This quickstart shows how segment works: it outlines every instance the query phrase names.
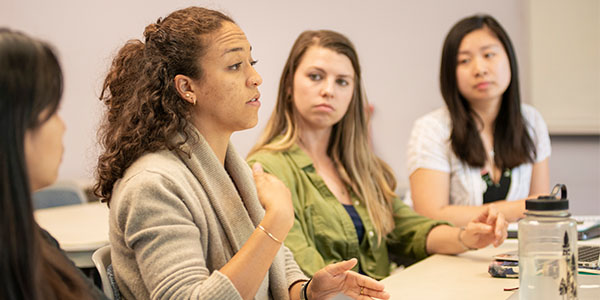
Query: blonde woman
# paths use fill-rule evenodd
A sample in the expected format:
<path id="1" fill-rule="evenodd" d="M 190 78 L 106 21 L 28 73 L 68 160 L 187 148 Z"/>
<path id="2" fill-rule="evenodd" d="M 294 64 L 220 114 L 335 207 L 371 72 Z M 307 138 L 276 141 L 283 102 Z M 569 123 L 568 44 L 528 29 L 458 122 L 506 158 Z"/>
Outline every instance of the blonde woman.
<path id="1" fill-rule="evenodd" d="M 377 157 L 369 147 L 366 110 L 367 104 L 362 91 L 360 66 L 354 46 L 346 37 L 333 31 L 322 30 L 302 32 L 293 46 L 281 77 L 276 107 L 259 142 L 251 151 L 248 160 L 251 165 L 259 161 L 266 171 L 281 179 L 291 191 L 295 215 L 294 224 L 285 241 L 302 270 L 309 276 L 328 264 L 352 258 L 358 259 L 357 271 L 377 279 L 390 275 L 391 267 L 388 250 L 399 256 L 421 259 L 432 253 L 452 254 L 486 246 L 491 243 L 496 246 L 502 243 L 506 235 L 506 223 L 503 215 L 498 213 L 493 206 L 478 216 L 464 228 L 455 228 L 442 221 L 435 221 L 416 214 L 399 200 L 394 192 L 396 181 L 388 165 Z"/>

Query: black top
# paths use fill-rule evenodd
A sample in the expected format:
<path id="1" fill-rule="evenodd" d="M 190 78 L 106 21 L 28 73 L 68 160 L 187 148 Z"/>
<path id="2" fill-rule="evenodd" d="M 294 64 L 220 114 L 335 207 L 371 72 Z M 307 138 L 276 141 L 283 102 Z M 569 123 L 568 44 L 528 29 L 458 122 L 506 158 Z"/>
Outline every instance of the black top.
<path id="1" fill-rule="evenodd" d="M 41 228 L 42 237 L 52 246 L 57 248 L 65 257 L 67 261 L 71 262 L 73 268 L 77 269 L 77 272 L 81 277 L 89 289 L 90 295 L 92 299 L 103 300 L 108 300 L 109 298 L 93 283 L 91 279 L 84 274 L 66 255 L 59 245 L 58 241 L 45 230 Z"/>
<path id="2" fill-rule="evenodd" d="M 498 183 L 494 183 L 491 179 L 489 171 L 482 175 L 482 179 L 487 188 L 483 194 L 483 203 L 489 203 L 501 200 L 505 200 L 508 193 L 511 182 L 511 169 L 507 169 L 502 172 L 500 180 Z"/>

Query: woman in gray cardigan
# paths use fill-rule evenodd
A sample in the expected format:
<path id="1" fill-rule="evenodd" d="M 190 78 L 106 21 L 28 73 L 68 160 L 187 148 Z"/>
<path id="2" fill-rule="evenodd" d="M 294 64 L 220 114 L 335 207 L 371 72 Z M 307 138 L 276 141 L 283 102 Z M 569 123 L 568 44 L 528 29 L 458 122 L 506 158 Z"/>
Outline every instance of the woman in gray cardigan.
<path id="1" fill-rule="evenodd" d="M 281 244 L 293 224 L 294 215 L 289 191 L 280 181 L 262 171 L 261 165 L 255 165 L 251 171 L 229 142 L 231 133 L 256 126 L 262 79 L 253 67 L 250 45 L 241 29 L 228 17 L 218 12 L 198 7 L 192 7 L 174 12 L 164 19 L 145 27 L 145 42 L 134 40 L 127 42 L 117 55 L 106 78 L 101 98 L 108 107 L 100 135 L 104 150 L 98 161 L 96 193 L 110 205 L 110 228 L 111 256 L 116 280 L 122 295 L 128 299 L 325 299 L 340 293 L 359 299 L 389 298 L 382 284 L 349 270 L 357 263 L 355 259 L 328 266 L 315 274 L 311 281 L 307 280 L 296 264 L 290 251 Z"/>

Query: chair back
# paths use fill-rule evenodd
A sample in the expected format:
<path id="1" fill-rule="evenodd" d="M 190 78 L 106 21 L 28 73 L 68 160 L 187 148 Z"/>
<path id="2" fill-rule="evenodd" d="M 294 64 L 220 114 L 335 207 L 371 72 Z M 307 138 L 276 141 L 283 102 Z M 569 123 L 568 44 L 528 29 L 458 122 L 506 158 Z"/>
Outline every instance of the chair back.
<path id="1" fill-rule="evenodd" d="M 45 188 L 38 191 L 33 194 L 33 201 L 34 209 L 38 209 L 54 207 L 58 206 L 80 204 L 88 202 L 88 200 L 83 190 L 79 184 L 74 181 L 62 180 Z"/>
<path id="2" fill-rule="evenodd" d="M 108 275 L 107 268 L 111 265 L 110 246 L 111 245 L 107 245 L 96 250 L 92 255 L 92 259 L 99 273 L 102 285 L 102 289 L 105 294 L 109 299 L 114 300 L 114 293 L 112 285 Z"/>

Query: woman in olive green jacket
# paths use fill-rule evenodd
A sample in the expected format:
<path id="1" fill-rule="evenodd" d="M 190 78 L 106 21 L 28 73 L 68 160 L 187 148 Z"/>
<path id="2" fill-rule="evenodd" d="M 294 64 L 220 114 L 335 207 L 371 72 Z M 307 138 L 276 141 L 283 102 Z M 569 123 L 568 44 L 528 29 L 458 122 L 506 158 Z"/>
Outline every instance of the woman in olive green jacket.
<path id="1" fill-rule="evenodd" d="M 261 138 L 249 155 L 248 163 L 260 162 L 266 171 L 280 178 L 291 189 L 296 220 L 285 241 L 303 271 L 310 276 L 327 264 L 355 257 L 359 260 L 355 270 L 381 280 L 390 274 L 389 251 L 401 256 L 421 259 L 432 253 L 453 254 L 493 244 L 500 245 L 506 236 L 506 222 L 493 206 L 463 228 L 455 228 L 444 222 L 434 221 L 417 214 L 401 202 L 394 192 L 396 182 L 390 167 L 375 155 L 369 145 L 367 104 L 362 92 L 360 67 L 354 46 L 346 37 L 336 32 L 323 30 L 302 32 L 293 46 L 281 77 L 276 107 Z"/>

